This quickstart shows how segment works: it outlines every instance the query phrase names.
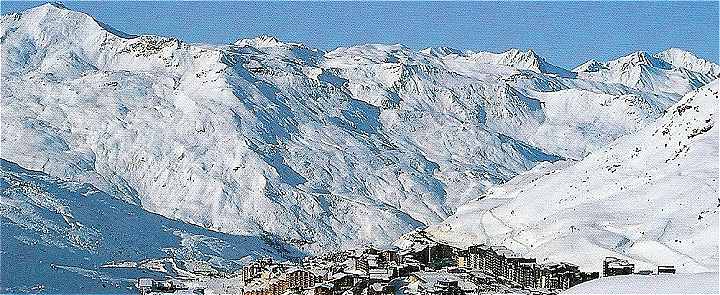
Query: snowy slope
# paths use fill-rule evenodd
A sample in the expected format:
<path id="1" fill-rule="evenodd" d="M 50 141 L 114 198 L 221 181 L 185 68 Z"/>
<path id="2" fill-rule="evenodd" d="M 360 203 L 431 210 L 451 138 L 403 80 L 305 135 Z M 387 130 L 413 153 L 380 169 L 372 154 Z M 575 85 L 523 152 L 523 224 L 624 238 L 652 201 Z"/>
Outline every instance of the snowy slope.
<path id="1" fill-rule="evenodd" d="M 378 110 L 352 99 L 326 82 L 320 82 L 307 77 L 301 64 L 312 58 L 312 51 L 293 46 L 275 55 L 263 53 L 251 47 L 188 45 L 174 39 L 150 36 L 127 39 L 109 33 L 89 16 L 50 5 L 44 5 L 19 15 L 8 15 L 3 20 L 3 67 L 12 71 L 3 71 L 2 157 L 26 167 L 66 179 L 88 182 L 157 213 L 214 229 L 239 234 L 274 233 L 299 244 L 319 242 L 314 247 L 366 242 L 398 235 L 422 224 L 407 212 L 426 222 L 438 221 L 447 216 L 441 184 L 432 177 L 433 165 L 419 154 L 398 152 L 379 134 L 375 137 L 372 120 Z M 403 198 L 408 208 L 393 208 Z M 368 223 L 368 216 L 376 216 L 381 223 Z M 366 130 L 355 129 L 355 122 L 366 124 Z M 261 79 L 262 73 L 272 73 L 267 80 Z M 286 61 L 292 53 L 298 60 Z M 393 181 L 387 186 L 378 179 Z M 268 63 L 256 69 L 256 62 Z"/>
<path id="2" fill-rule="evenodd" d="M 384 246 L 410 230 L 442 221 L 465 202 L 541 163 L 562 158 L 579 159 L 625 134 L 638 130 L 659 116 L 685 92 L 701 85 L 705 75 L 687 70 L 667 81 L 664 71 L 650 88 L 595 77 L 580 79 L 529 51 L 510 50 L 503 53 L 461 52 L 446 47 L 415 52 L 401 45 L 364 45 L 325 52 L 296 43 L 286 43 L 269 36 L 241 40 L 229 45 L 188 44 L 172 37 L 132 36 L 116 31 L 90 17 L 55 4 L 46 4 L 19 14 L 3 15 L 0 36 L 2 59 L 2 131 L 0 157 L 62 179 L 92 184 L 105 192 L 156 213 L 215 230 L 242 235 L 273 234 L 313 252 L 370 243 Z"/>
<path id="3" fill-rule="evenodd" d="M 273 242 L 272 237 L 260 238 L 223 234 L 169 219 L 149 212 L 108 195 L 87 184 L 61 181 L 39 172 L 26 170 L 12 163 L 0 159 L 0 232 L 2 237 L 0 293 L 36 292 L 59 293 L 131 293 L 131 287 L 137 277 L 162 277 L 166 275 L 186 275 L 198 265 L 206 265 L 219 270 L 236 270 L 249 259 L 269 255 L 283 260 L 303 254 L 294 247 Z"/>
<path id="4" fill-rule="evenodd" d="M 604 81 L 621 84 L 638 89 L 657 92 L 677 94 L 683 94 L 718 78 L 717 65 L 698 58 L 688 52 L 677 49 L 670 49 L 654 55 L 640 51 L 603 63 L 592 60 L 584 63 L 573 70 L 578 73 L 578 78 L 599 81 Z"/>
<path id="5" fill-rule="evenodd" d="M 601 278 L 580 284 L 569 289 L 560 294 L 720 294 L 720 285 L 719 274 L 716 272 L 705 272 L 707 273 L 686 274 L 638 275 L 618 276 Z"/>
<path id="6" fill-rule="evenodd" d="M 339 48 L 325 55 L 324 65 L 337 70 L 347 81 L 347 87 L 356 98 L 385 109 L 381 118 L 384 125 L 395 126 L 399 120 L 406 125 L 426 126 L 428 132 L 437 133 L 461 125 L 462 129 L 481 129 L 494 131 L 539 148 L 547 153 L 565 158 L 580 159 L 589 152 L 603 147 L 619 136 L 633 132 L 660 116 L 663 110 L 679 99 L 677 94 L 661 92 L 642 91 L 621 84 L 566 78 L 526 65 L 533 64 L 550 65 L 531 51 L 524 53 L 514 49 L 501 54 L 478 52 L 459 53 L 455 50 L 444 48 L 413 51 L 400 45 L 364 45 L 347 48 Z M 416 136 L 415 127 L 402 133 Z M 444 150 L 443 146 L 433 144 L 433 151 Z M 462 153 L 464 149 L 449 148 L 452 153 Z M 509 66 L 507 60 L 514 60 L 518 65 Z M 556 140 L 551 134 L 561 136 L 562 140 Z M 426 154 L 434 152 L 429 149 L 423 149 Z M 418 140 L 418 144 L 425 144 L 425 140 Z M 403 116 L 411 116 L 410 120 Z"/>
<path id="7" fill-rule="evenodd" d="M 676 48 L 671 48 L 653 55 L 656 57 L 676 67 L 683 68 L 712 77 L 720 78 L 720 65 L 715 64 L 706 60 L 699 58 L 690 52 Z"/>
<path id="8" fill-rule="evenodd" d="M 718 98 L 720 79 L 702 88 L 688 94 L 656 122 L 634 134 L 623 137 L 614 142 L 605 150 L 591 154 L 580 162 L 560 162 L 539 167 L 517 177 L 506 184 L 493 188 L 484 196 L 461 207 L 441 225 L 430 227 L 427 231 L 432 237 L 465 246 L 475 243 L 505 244 L 521 253 L 555 261 L 568 261 L 592 270 L 599 270 L 604 256 L 617 256 L 629 259 L 637 264 L 637 269 L 653 269 L 657 265 L 675 265 L 680 272 L 702 272 L 715 270 L 718 266 L 718 160 Z"/>

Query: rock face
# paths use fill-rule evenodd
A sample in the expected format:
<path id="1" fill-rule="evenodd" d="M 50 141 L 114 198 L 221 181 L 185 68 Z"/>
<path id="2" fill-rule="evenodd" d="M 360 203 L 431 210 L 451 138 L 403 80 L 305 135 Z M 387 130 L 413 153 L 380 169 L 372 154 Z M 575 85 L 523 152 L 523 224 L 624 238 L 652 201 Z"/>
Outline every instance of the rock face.
<path id="1" fill-rule="evenodd" d="M 609 64 L 609 73 L 577 74 L 552 65 L 531 51 L 510 50 L 504 53 L 464 52 L 449 48 L 414 51 L 400 45 L 365 45 L 326 52 L 265 36 L 225 45 L 187 44 L 176 38 L 128 35 L 115 30 L 85 14 L 47 3 L 19 14 L 3 15 L 0 36 L 2 47 L 2 159 L 67 180 L 88 183 L 116 197 L 160 215 L 228 233 L 250 235 L 270 233 L 312 252 L 371 243 L 382 247 L 410 230 L 444 220 L 465 202 L 539 164 L 564 159 L 579 159 L 608 145 L 614 139 L 642 128 L 657 118 L 683 94 L 709 82 L 713 74 L 685 59 L 659 62 L 646 56 Z"/>
<path id="2" fill-rule="evenodd" d="M 484 196 L 461 207 L 441 225 L 432 226 L 427 232 L 430 236 L 462 245 L 485 242 L 507 245 L 522 253 L 557 261 L 566 260 L 589 269 L 599 270 L 604 256 L 620 256 L 634 261 L 639 269 L 653 269 L 658 265 L 675 265 L 679 272 L 704 272 L 716 270 L 718 266 L 718 164 L 718 93 L 720 89 L 720 79 L 688 94 L 670 109 L 656 122 L 636 133 L 622 137 L 603 150 L 592 154 L 577 163 L 558 163 L 536 168 L 515 178 L 506 184 L 493 188 Z"/>

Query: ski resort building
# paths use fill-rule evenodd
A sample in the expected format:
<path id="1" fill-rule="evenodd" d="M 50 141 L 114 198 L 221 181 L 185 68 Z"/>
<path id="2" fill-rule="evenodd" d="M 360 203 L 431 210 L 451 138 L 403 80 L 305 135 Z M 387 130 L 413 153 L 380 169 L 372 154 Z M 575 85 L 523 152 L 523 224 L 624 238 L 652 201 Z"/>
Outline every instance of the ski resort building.
<path id="1" fill-rule="evenodd" d="M 563 290 L 585 281 L 600 277 L 598 272 L 589 273 L 580 272 L 578 266 L 568 263 L 537 264 L 536 259 L 523 257 L 503 246 L 474 245 L 465 250 L 458 251 L 457 263 L 459 267 L 483 271 L 493 275 L 502 280 L 510 281 L 524 288 L 542 288 L 552 290 Z"/>
<path id="2" fill-rule="evenodd" d="M 621 259 L 614 257 L 606 257 L 603 263 L 603 275 L 604 277 L 620 275 L 626 275 L 633 274 L 635 266 L 627 261 L 628 260 Z"/>
<path id="3" fill-rule="evenodd" d="M 657 268 L 657 272 L 658 274 L 667 273 L 673 274 L 676 273 L 675 267 L 673 266 L 658 266 Z"/>
<path id="4" fill-rule="evenodd" d="M 298 268 L 294 268 L 289 270 L 286 274 L 287 275 L 288 287 L 292 289 L 301 289 L 308 288 L 312 286 L 316 283 L 316 277 L 312 272 Z"/>

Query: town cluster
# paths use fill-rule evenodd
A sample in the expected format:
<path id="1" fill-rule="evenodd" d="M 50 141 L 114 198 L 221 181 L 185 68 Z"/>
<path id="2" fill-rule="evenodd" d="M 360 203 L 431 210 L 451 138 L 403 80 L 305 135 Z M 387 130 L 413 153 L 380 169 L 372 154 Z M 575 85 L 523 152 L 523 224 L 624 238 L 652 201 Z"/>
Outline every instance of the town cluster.
<path id="1" fill-rule="evenodd" d="M 212 287 L 215 291 L 248 295 L 392 295 L 396 294 L 439 295 L 489 294 L 505 293 L 526 294 L 554 294 L 580 283 L 600 277 L 598 272 L 581 272 L 578 266 L 566 262 L 550 263 L 538 263 L 535 258 L 524 258 L 503 246 L 476 245 L 463 250 L 440 243 L 431 243 L 403 250 L 381 250 L 370 247 L 361 249 L 331 253 L 319 256 L 308 257 L 296 262 L 280 262 L 265 258 L 253 261 L 244 266 L 242 270 L 214 283 Z M 603 262 L 603 276 L 634 274 L 634 265 L 620 259 L 608 257 Z M 175 282 L 146 280 L 143 285 L 138 285 L 142 294 L 188 289 L 181 283 Z M 658 267 L 658 272 L 675 272 L 672 266 Z M 198 294 L 204 290 L 194 290 Z M 644 271 L 640 274 L 650 274 Z"/>

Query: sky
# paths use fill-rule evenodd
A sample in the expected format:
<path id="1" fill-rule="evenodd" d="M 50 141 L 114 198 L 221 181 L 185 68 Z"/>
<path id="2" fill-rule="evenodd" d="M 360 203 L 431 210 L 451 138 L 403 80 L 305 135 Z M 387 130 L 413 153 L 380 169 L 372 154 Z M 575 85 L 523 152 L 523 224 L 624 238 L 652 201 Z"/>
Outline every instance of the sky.
<path id="1" fill-rule="evenodd" d="M 513 47 L 526 50 L 531 48 L 550 62 L 566 68 L 572 68 L 591 58 L 605 61 L 639 50 L 653 53 L 672 47 L 686 49 L 705 59 L 718 63 L 718 1 L 700 2 L 169 2 L 62 2 L 69 8 L 87 13 L 114 28 L 129 34 L 150 34 L 177 37 L 187 42 L 221 44 L 262 35 L 272 35 L 283 41 L 300 43 L 325 50 L 368 43 L 402 44 L 414 49 L 443 46 L 466 50 L 501 52 Z M 0 8 L 3 14 L 20 11 L 38 5 L 43 2 L 29 2 L 1 1 Z"/>

